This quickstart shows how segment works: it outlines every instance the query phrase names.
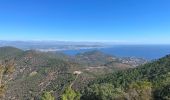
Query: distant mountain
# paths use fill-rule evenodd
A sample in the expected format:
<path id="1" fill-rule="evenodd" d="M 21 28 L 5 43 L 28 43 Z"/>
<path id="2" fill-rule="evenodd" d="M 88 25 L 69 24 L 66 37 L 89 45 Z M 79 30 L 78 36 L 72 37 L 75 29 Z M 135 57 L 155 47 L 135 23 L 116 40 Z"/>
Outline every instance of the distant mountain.
<path id="1" fill-rule="evenodd" d="M 82 49 L 97 48 L 99 48 L 107 45 L 103 43 L 93 42 L 79 42 L 63 41 L 2 41 L 1 39 L 0 43 L 0 47 L 7 46 L 11 46 L 19 48 L 23 50 L 30 50 L 30 49 L 42 51 L 46 52 L 51 51 L 69 50 Z"/>

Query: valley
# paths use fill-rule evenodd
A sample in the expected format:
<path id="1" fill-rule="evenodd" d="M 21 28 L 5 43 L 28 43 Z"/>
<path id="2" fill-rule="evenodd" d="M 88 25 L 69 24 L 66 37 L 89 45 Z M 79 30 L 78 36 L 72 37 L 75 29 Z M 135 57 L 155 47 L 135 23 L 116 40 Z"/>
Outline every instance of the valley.
<path id="1" fill-rule="evenodd" d="M 26 50 L 26 51 L 13 47 L 0 47 L 0 59 L 3 63 L 4 60 L 12 60 L 15 64 L 15 70 L 12 75 L 11 77 L 10 75 L 11 80 L 8 85 L 8 88 L 6 94 L 6 100 L 24 100 L 36 98 L 41 98 L 40 97 L 44 91 L 50 91 L 54 94 L 55 98 L 59 98 L 60 96 L 64 91 L 64 89 L 70 85 L 76 77 L 75 72 L 79 72 L 80 75 L 78 76 L 76 80 L 72 86 L 75 90 L 79 91 L 89 84 L 89 82 L 96 79 L 97 78 L 106 74 L 122 70 L 126 70 L 129 69 L 134 68 L 147 62 L 146 60 L 135 58 L 137 59 L 127 58 L 121 58 L 113 56 L 108 55 L 96 50 L 78 54 L 74 56 L 69 56 L 64 54 L 60 52 L 44 52 L 32 50 Z"/>
<path id="2" fill-rule="evenodd" d="M 121 57 L 113 56 L 109 55 L 97 50 L 93 50 L 85 52 L 79 53 L 73 56 L 67 55 L 61 52 L 43 52 L 35 50 L 23 50 L 13 47 L 8 46 L 4 47 L 0 47 L 0 61 L 2 65 L 6 63 L 6 66 L 8 66 L 8 62 L 12 62 L 13 66 L 9 69 L 11 73 L 9 76 L 4 73 L 1 80 L 8 81 L 7 83 L 1 83 L 7 86 L 5 91 L 0 90 L 0 92 L 3 96 L 2 99 L 7 100 L 152 100 L 150 99 L 159 100 L 168 100 L 169 96 L 169 90 L 163 87 L 168 87 L 170 83 L 169 81 L 170 65 L 170 59 L 169 55 L 154 61 L 148 61 L 144 59 L 140 58 L 130 57 Z M 54 99 L 48 99 L 49 97 Z M 47 99 L 41 99 L 45 97 Z"/>

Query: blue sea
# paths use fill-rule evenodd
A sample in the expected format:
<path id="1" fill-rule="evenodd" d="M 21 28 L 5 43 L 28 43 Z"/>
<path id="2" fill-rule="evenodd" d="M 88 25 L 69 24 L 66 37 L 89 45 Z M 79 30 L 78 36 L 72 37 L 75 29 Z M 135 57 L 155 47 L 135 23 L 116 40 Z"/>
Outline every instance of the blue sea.
<path id="1" fill-rule="evenodd" d="M 68 50 L 62 51 L 66 54 L 70 55 L 74 55 L 80 53 L 87 52 L 85 51 L 97 50 L 101 51 L 105 53 L 113 56 L 124 57 L 134 57 L 143 58 L 149 60 L 153 60 L 158 59 L 165 56 L 166 55 L 170 54 L 170 45 L 114 45 L 116 46 L 111 46 L 104 48 L 92 49 L 88 49 L 72 50 Z"/>

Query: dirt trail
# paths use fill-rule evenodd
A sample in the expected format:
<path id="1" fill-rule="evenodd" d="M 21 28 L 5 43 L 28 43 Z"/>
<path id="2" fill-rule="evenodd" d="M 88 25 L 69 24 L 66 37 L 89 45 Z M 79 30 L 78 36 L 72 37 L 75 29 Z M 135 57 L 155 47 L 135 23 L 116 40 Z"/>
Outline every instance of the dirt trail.
<path id="1" fill-rule="evenodd" d="M 80 74 L 77 74 L 75 80 L 70 84 L 70 88 L 72 88 L 72 87 L 76 81 L 79 75 Z"/>

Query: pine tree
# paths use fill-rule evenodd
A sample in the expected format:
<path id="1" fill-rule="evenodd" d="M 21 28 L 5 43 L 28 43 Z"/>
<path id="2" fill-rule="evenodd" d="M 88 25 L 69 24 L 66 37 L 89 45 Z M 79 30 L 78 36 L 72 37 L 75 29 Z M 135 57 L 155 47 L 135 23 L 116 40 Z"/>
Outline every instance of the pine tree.
<path id="1" fill-rule="evenodd" d="M 80 100 L 80 93 L 76 92 L 70 87 L 66 88 L 62 96 L 62 100 Z"/>
<path id="2" fill-rule="evenodd" d="M 41 100 L 55 100 L 54 96 L 51 96 L 53 95 L 49 92 L 44 92 L 41 98 Z"/>

